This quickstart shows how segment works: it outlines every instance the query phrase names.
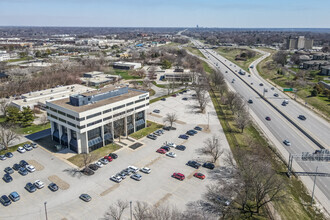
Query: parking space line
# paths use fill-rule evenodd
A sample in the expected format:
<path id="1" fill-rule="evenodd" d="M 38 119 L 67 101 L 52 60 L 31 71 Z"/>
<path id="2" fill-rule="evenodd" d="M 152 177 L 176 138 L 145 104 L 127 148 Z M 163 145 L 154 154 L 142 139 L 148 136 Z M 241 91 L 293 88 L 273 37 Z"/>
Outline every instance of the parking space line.
<path id="1" fill-rule="evenodd" d="M 156 207 L 158 207 L 172 196 L 172 193 L 168 193 L 166 194 L 159 200 L 153 205 Z"/>
<path id="2" fill-rule="evenodd" d="M 100 196 L 104 196 L 108 194 L 114 190 L 120 187 L 120 184 L 115 184 L 117 185 L 114 185 L 109 188 L 101 193 Z"/>

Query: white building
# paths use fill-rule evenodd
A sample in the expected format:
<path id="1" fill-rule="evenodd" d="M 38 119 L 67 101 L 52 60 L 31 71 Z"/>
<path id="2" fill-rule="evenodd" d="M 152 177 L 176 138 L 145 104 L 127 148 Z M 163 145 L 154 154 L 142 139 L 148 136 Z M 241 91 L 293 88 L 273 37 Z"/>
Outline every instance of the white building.
<path id="1" fill-rule="evenodd" d="M 113 63 L 113 68 L 116 69 L 123 69 L 127 70 L 134 69 L 138 69 L 142 67 L 142 64 L 141 63 L 125 62 L 120 61 L 118 62 Z"/>
<path id="2" fill-rule="evenodd" d="M 10 59 L 10 55 L 5 51 L 0 51 L 0 62 L 3 61 L 9 60 Z"/>
<path id="3" fill-rule="evenodd" d="M 80 94 L 72 95 L 68 98 L 47 102 L 47 114 L 51 124 L 51 131 L 52 139 L 78 153 L 87 153 L 113 142 L 113 139 L 121 135 L 128 135 L 136 131 L 146 127 L 146 110 L 149 106 L 149 92 L 124 87 L 119 87 L 109 86 L 102 89 Z"/>

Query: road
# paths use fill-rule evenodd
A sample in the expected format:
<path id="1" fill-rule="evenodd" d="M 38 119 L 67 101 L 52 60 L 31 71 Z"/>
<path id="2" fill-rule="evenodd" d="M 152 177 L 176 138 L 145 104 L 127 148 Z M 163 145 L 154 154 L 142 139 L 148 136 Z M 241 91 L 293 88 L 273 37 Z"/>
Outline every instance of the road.
<path id="1" fill-rule="evenodd" d="M 255 91 L 251 89 L 248 85 L 252 86 L 256 91 L 262 94 L 265 87 L 269 90 L 264 94 L 273 104 L 285 112 L 291 118 L 300 125 L 306 129 L 313 129 L 315 126 L 316 132 L 311 133 L 313 136 L 318 138 L 328 148 L 330 128 L 328 124 L 322 122 L 322 120 L 312 113 L 290 100 L 287 106 L 281 106 L 282 101 L 289 98 L 276 89 L 272 90 L 270 85 L 262 79 L 260 79 L 258 74 L 253 74 L 249 78 L 247 74 L 243 76 L 238 76 L 233 73 L 238 73 L 240 69 L 242 69 L 210 49 L 200 49 L 209 62 L 218 68 L 223 73 L 225 78 L 234 89 L 242 96 L 244 100 L 252 99 L 254 103 L 248 105 L 250 109 L 254 114 L 260 124 L 269 131 L 274 138 L 273 142 L 282 154 L 282 155 L 295 154 L 303 152 L 314 152 L 315 150 L 320 148 L 303 134 L 278 112 L 261 98 Z M 315 194 L 324 207 L 329 211 L 330 203 L 329 204 L 330 194 L 330 179 L 328 178 L 318 177 L 316 186 L 321 191 Z M 298 162 L 299 167 L 295 165 L 295 169 L 303 169 L 296 171 L 314 172 L 319 165 L 319 172 L 330 173 L 330 164 L 317 162 L 309 163 Z M 299 114 L 303 114 L 307 117 L 307 121 L 300 121 L 296 119 Z M 290 140 L 292 145 L 289 147 L 284 145 L 282 141 L 286 139 Z M 272 121 L 266 121 L 264 117 L 270 116 Z M 201 45 L 200 42 L 193 40 L 194 45 Z M 279 97 L 274 97 L 273 95 L 276 91 L 279 95 Z M 264 86 L 259 86 L 260 82 L 264 84 Z M 308 183 L 312 179 L 308 176 Z M 310 184 L 306 187 L 311 188 Z M 317 126 L 321 126 L 321 128 L 316 128 Z M 316 127 L 313 123 L 317 123 Z M 234 83 L 231 82 L 235 79 Z"/>

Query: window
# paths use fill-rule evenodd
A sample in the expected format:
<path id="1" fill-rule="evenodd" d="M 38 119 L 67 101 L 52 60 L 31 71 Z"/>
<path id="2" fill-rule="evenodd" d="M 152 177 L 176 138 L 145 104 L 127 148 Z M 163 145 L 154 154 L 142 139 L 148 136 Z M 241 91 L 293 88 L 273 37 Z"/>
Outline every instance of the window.
<path id="1" fill-rule="evenodd" d="M 83 118 L 77 118 L 77 121 L 84 121 L 85 119 L 85 117 L 81 117 Z"/>
<path id="2" fill-rule="evenodd" d="M 75 120 L 75 117 L 69 114 L 67 114 L 67 117 L 72 119 Z"/>
<path id="3" fill-rule="evenodd" d="M 112 118 L 112 116 L 110 116 L 103 119 L 103 121 L 104 121 L 108 120 Z"/>
<path id="4" fill-rule="evenodd" d="M 49 116 L 55 119 L 58 119 L 58 117 L 53 115 L 51 115 Z"/>
<path id="5" fill-rule="evenodd" d="M 65 120 L 61 118 L 59 118 L 59 120 L 65 123 L 66 123 L 66 120 Z"/>
<path id="6" fill-rule="evenodd" d="M 137 103 L 141 102 L 145 100 L 145 98 L 141 99 L 134 102 Z"/>
<path id="7" fill-rule="evenodd" d="M 50 106 L 50 110 L 56 112 L 57 112 L 57 110 L 51 107 Z"/>
<path id="8" fill-rule="evenodd" d="M 134 102 L 129 102 L 131 103 L 127 103 L 126 106 L 128 106 L 134 104 Z"/>
<path id="9" fill-rule="evenodd" d="M 74 127 L 76 127 L 76 125 L 68 121 L 67 123 L 71 126 Z"/>
<path id="10" fill-rule="evenodd" d="M 89 127 L 102 122 L 102 120 L 98 120 L 87 124 L 87 127 Z"/>
<path id="11" fill-rule="evenodd" d="M 103 111 L 103 114 L 105 114 L 112 111 L 112 109 L 110 109 Z"/>
<path id="12" fill-rule="evenodd" d="M 79 126 L 77 124 L 77 128 L 80 129 L 84 129 L 85 127 L 85 125 Z"/>
<path id="13" fill-rule="evenodd" d="M 128 113 L 135 110 L 134 109 L 134 108 L 127 110 L 127 114 Z"/>
<path id="14" fill-rule="evenodd" d="M 125 110 L 124 112 L 118 113 L 113 116 L 114 118 L 120 116 L 120 115 L 124 115 L 125 114 Z"/>
<path id="15" fill-rule="evenodd" d="M 137 107 L 136 106 L 135 110 L 145 107 L 145 105 L 142 105 Z"/>
<path id="16" fill-rule="evenodd" d="M 101 115 L 101 112 L 100 112 L 93 114 L 86 117 L 88 119 Z"/>
<path id="17" fill-rule="evenodd" d="M 149 98 L 149 96 L 145 98 L 147 99 L 146 100 L 150 99 Z"/>
<path id="18" fill-rule="evenodd" d="M 66 113 L 62 112 L 63 111 L 58 111 L 58 115 L 59 114 L 66 116 Z"/>
<path id="19" fill-rule="evenodd" d="M 125 107 L 125 105 L 121 105 L 113 108 L 114 111 L 119 109 Z"/>

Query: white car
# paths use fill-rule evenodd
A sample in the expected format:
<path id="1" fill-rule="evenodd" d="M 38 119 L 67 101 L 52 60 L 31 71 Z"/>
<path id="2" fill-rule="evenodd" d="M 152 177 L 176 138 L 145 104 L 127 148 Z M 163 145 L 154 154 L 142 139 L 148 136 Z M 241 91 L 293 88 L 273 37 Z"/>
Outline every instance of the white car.
<path id="1" fill-rule="evenodd" d="M 144 167 L 139 170 L 142 172 L 148 174 L 150 174 L 151 170 L 151 169 L 147 167 Z"/>
<path id="2" fill-rule="evenodd" d="M 29 172 L 34 172 L 36 170 L 34 166 L 32 165 L 27 165 L 26 168 Z"/>
<path id="3" fill-rule="evenodd" d="M 112 176 L 111 176 L 110 180 L 111 180 L 118 183 L 122 181 L 122 178 L 118 176 L 114 175 Z"/>
<path id="4" fill-rule="evenodd" d="M 95 165 L 99 168 L 103 167 L 103 164 L 99 161 L 94 163 L 96 164 Z"/>
<path id="5" fill-rule="evenodd" d="M 130 177 L 133 179 L 139 181 L 143 178 L 142 177 L 140 174 L 135 174 Z"/>
<path id="6" fill-rule="evenodd" d="M 176 157 L 176 154 L 173 152 L 167 152 L 166 155 L 167 156 L 174 158 Z"/>
<path id="7" fill-rule="evenodd" d="M 36 180 L 35 183 L 34 183 L 37 188 L 40 189 L 44 187 L 44 183 L 42 181 L 38 180 Z"/>
<path id="8" fill-rule="evenodd" d="M 283 143 L 288 146 L 291 146 L 291 144 L 289 140 L 284 140 Z"/>
<path id="9" fill-rule="evenodd" d="M 22 147 L 18 147 L 17 151 L 21 153 L 25 153 L 27 151 Z"/>
<path id="10" fill-rule="evenodd" d="M 136 173 L 140 170 L 136 167 L 132 166 L 128 166 L 128 169 L 132 170 L 135 174 Z"/>
<path id="11" fill-rule="evenodd" d="M 32 143 L 30 144 L 33 148 L 37 148 L 38 147 L 36 143 Z"/>
<path id="12" fill-rule="evenodd" d="M 171 147 L 175 148 L 177 145 L 172 142 L 170 142 L 165 145 Z"/>

